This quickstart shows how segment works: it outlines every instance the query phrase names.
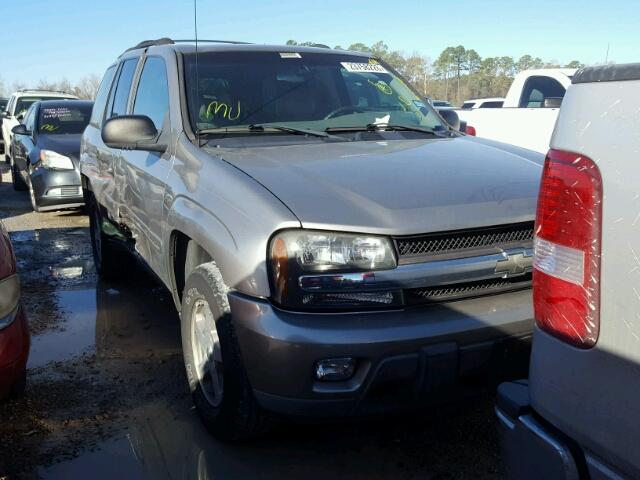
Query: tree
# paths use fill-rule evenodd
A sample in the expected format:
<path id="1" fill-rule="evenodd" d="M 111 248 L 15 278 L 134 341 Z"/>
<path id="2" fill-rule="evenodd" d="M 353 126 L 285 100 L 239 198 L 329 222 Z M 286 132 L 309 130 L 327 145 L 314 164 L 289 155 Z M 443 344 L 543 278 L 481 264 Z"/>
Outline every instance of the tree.
<path id="1" fill-rule="evenodd" d="M 538 69 L 543 67 L 544 63 L 538 56 L 534 58 L 530 55 L 527 54 L 522 56 L 516 63 L 516 69 L 518 72 L 531 69 Z"/>
<path id="2" fill-rule="evenodd" d="M 566 67 L 564 68 L 583 68 L 585 65 L 577 60 L 573 60 L 564 66 Z"/>
<path id="3" fill-rule="evenodd" d="M 101 79 L 97 75 L 93 74 L 82 78 L 79 83 L 74 86 L 72 92 L 81 99 L 94 100 L 101 82 Z"/>

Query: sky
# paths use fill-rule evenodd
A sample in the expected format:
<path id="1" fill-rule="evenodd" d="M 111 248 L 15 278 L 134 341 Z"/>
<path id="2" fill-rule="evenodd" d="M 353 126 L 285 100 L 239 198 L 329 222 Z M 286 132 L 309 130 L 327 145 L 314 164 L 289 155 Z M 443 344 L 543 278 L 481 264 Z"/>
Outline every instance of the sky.
<path id="1" fill-rule="evenodd" d="M 292 39 L 346 47 L 355 42 L 370 44 L 382 40 L 393 50 L 422 54 L 434 60 L 445 47 L 459 45 L 475 49 L 482 57 L 507 55 L 517 58 L 525 54 L 565 63 L 575 59 L 587 64 L 603 63 L 609 46 L 609 60 L 621 63 L 640 61 L 640 3 L 636 0 L 579 1 L 571 0 L 489 0 L 483 1 L 461 0 L 446 1 L 418 0 L 329 0 L 310 2 L 299 0 L 198 0 L 198 35 L 202 39 L 229 39 L 259 43 L 280 44 Z M 175 39 L 194 38 L 193 0 L 22 0 L 18 3 L 8 0 L 0 0 L 0 12 L 5 32 L 1 58 L 0 78 L 7 87 L 18 81 L 34 87 L 41 79 L 55 81 L 66 78 L 73 82 L 88 74 L 101 75 L 122 51 L 144 39 L 168 36 Z"/>

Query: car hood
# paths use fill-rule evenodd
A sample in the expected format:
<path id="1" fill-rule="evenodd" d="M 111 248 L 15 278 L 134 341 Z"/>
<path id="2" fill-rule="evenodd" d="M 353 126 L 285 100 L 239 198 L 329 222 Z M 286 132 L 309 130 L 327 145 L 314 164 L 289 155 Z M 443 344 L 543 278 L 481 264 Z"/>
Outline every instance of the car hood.
<path id="1" fill-rule="evenodd" d="M 468 228 L 534 220 L 543 156 L 534 152 L 471 137 L 457 137 L 417 140 L 365 141 L 250 148 L 218 148 L 210 151 L 245 172 L 272 192 L 298 217 L 304 227 L 400 235 Z"/>
<path id="2" fill-rule="evenodd" d="M 61 134 L 55 135 L 39 134 L 37 139 L 38 147 L 41 149 L 51 150 L 57 153 L 71 157 L 75 163 L 79 157 L 80 148 L 80 144 L 82 136 L 81 134 Z"/>

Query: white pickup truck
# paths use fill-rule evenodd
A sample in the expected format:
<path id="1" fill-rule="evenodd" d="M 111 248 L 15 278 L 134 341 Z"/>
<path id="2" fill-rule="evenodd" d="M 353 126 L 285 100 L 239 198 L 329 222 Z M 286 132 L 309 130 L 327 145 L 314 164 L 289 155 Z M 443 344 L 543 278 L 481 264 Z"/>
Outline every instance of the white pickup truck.
<path id="1" fill-rule="evenodd" d="M 543 172 L 537 212 L 533 282 L 533 305 L 536 322 L 528 384 L 523 381 L 502 384 L 499 389 L 496 412 L 500 421 L 504 461 L 509 479 L 615 480 L 640 478 L 640 405 L 638 401 L 638 381 L 640 374 L 640 238 L 638 234 L 640 217 L 640 170 L 638 163 L 640 116 L 640 63 L 585 68 L 576 74 L 568 91 L 552 137 Z"/>
<path id="2" fill-rule="evenodd" d="M 467 109 L 456 110 L 460 119 L 475 128 L 476 135 L 482 137 L 518 146 L 543 153 L 547 152 L 562 100 L 576 69 L 540 69 L 523 71 L 517 74 L 505 98 L 502 108 Z"/>

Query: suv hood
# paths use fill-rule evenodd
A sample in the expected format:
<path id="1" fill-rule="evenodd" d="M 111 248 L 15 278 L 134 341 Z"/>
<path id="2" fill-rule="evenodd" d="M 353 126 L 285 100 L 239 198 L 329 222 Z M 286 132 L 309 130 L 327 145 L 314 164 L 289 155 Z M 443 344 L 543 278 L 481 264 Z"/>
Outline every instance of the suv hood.
<path id="1" fill-rule="evenodd" d="M 330 229 L 368 233 L 403 235 L 494 225 L 534 220 L 543 155 L 500 143 L 469 137 L 418 140 L 363 141 L 251 148 L 218 148 L 209 151 L 245 172 L 272 192 L 298 217 L 304 228 Z"/>

